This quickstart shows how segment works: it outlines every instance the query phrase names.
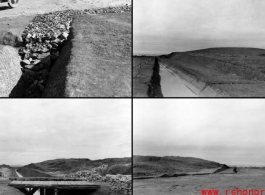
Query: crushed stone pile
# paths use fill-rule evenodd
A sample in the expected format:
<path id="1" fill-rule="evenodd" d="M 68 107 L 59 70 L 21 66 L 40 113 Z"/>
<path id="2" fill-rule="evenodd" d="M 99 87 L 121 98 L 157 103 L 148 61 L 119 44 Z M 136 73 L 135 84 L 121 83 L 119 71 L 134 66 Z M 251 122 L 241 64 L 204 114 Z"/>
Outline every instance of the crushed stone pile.
<path id="1" fill-rule="evenodd" d="M 112 190 L 117 191 L 124 194 L 132 194 L 132 184 L 131 175 L 123 175 L 117 174 L 119 175 L 106 175 L 106 181 L 110 183 L 110 186 Z"/>
<path id="2" fill-rule="evenodd" d="M 126 4 L 126 5 L 114 7 L 101 8 L 97 9 L 85 9 L 83 12 L 83 13 L 88 14 L 95 14 L 110 13 L 118 13 L 131 12 L 131 5 Z"/>
<path id="3" fill-rule="evenodd" d="M 63 45 L 66 41 L 69 35 L 70 27 L 74 15 L 87 14 L 121 13 L 131 11 L 131 5 L 125 5 L 122 6 L 93 9 L 77 10 L 68 10 L 52 12 L 44 14 L 37 15 L 32 21 L 25 29 L 22 34 L 23 45 L 18 52 L 21 57 L 21 63 L 22 77 L 25 90 L 23 97 L 41 97 L 43 92 L 45 89 L 45 85 L 48 79 L 52 66 L 59 57 L 61 49 Z"/>
<path id="4" fill-rule="evenodd" d="M 70 178 L 84 178 L 88 181 L 93 182 L 105 182 L 109 183 L 111 190 L 119 192 L 123 194 L 132 194 L 132 184 L 131 175 L 119 175 L 121 174 L 115 175 L 111 175 L 107 174 L 106 176 L 102 176 L 94 170 L 94 171 L 87 170 L 83 170 L 81 171 L 77 171 L 77 172 L 66 175 L 65 176 L 65 177 Z"/>

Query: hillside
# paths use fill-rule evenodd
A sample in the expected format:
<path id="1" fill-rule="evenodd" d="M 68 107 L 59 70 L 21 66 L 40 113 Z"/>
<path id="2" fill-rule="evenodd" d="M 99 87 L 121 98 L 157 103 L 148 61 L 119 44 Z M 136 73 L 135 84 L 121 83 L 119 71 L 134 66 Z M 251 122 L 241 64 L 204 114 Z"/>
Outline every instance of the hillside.
<path id="1" fill-rule="evenodd" d="M 114 174 L 130 174 L 131 172 L 131 158 L 108 158 L 106 159 L 97 160 L 83 159 L 58 159 L 45 161 L 37 163 L 32 163 L 23 167 L 22 167 L 17 171 L 20 173 L 25 177 L 31 177 L 35 176 L 39 177 L 56 176 L 63 176 L 66 174 L 72 173 L 81 170 L 90 170 L 100 166 L 104 164 L 108 165 L 107 173 Z"/>
<path id="2" fill-rule="evenodd" d="M 183 79 L 191 84 L 191 88 L 200 96 L 218 96 L 218 94 L 222 96 L 243 97 L 265 97 L 265 50 L 256 48 L 210 48 L 208 49 L 184 52 L 174 52 L 170 54 L 160 56 L 160 63 L 166 65 L 166 67 L 182 77 Z M 216 91 L 215 95 L 211 90 Z"/>
<path id="3" fill-rule="evenodd" d="M 210 169 L 216 169 L 222 166 L 222 164 L 215 162 L 201 159 L 197 158 L 188 157 L 170 156 L 159 157 L 157 156 L 133 156 L 133 175 L 137 177 L 142 176 L 150 176 L 166 174 L 172 175 L 176 173 L 177 173 L 200 172 L 201 170 Z"/>

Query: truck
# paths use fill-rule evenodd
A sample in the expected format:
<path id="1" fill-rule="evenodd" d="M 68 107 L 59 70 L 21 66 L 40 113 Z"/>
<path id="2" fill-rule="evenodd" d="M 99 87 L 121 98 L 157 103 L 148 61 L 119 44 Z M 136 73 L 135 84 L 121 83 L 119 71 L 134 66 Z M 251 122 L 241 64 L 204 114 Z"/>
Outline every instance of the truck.
<path id="1" fill-rule="evenodd" d="M 20 2 L 20 0 L 0 0 L 0 3 L 6 3 L 7 2 L 10 8 L 14 8 L 19 6 Z"/>

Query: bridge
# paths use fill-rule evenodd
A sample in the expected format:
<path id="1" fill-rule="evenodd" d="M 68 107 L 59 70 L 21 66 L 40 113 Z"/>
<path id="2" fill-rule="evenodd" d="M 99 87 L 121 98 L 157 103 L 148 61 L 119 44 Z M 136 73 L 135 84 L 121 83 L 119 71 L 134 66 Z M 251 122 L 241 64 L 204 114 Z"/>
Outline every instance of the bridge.
<path id="1" fill-rule="evenodd" d="M 18 189 L 19 190 L 24 194 L 27 195 L 33 195 L 38 189 L 40 193 L 40 195 L 82 195 L 87 195 L 101 187 L 100 186 L 100 185 L 86 181 L 84 180 L 86 179 L 63 178 L 35 177 L 28 177 L 26 178 L 10 178 L 11 182 L 8 185 Z"/>

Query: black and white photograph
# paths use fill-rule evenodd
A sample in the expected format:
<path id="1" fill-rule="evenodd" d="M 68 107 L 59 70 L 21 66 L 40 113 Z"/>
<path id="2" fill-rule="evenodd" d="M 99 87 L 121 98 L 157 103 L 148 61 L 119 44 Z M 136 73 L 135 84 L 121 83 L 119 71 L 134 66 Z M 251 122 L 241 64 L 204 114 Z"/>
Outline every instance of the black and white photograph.
<path id="1" fill-rule="evenodd" d="M 0 97 L 22 98 L 71 97 L 131 97 L 132 76 L 132 0 L 0 0 Z"/>
<path id="2" fill-rule="evenodd" d="M 265 173 L 265 156 L 264 151 L 265 145 L 264 138 L 265 134 L 264 130 L 265 120 L 265 101 L 262 99 L 217 99 L 134 99 L 133 146 L 133 195 L 181 195 L 261 195 L 265 193 L 264 183 Z"/>
<path id="3" fill-rule="evenodd" d="M 134 0 L 133 19 L 133 97 L 265 97 L 265 46 L 264 42 L 265 38 L 265 2 L 261 0 L 154 0 Z"/>
<path id="4" fill-rule="evenodd" d="M 100 195 L 121 195 L 132 194 L 131 175 L 132 166 L 131 161 L 131 136 L 132 132 L 131 127 L 131 99 L 77 99 L 73 100 L 67 99 L 33 99 L 29 100 L 15 99 L 10 100 L 2 99 L 0 104 L 0 195 Z"/>

